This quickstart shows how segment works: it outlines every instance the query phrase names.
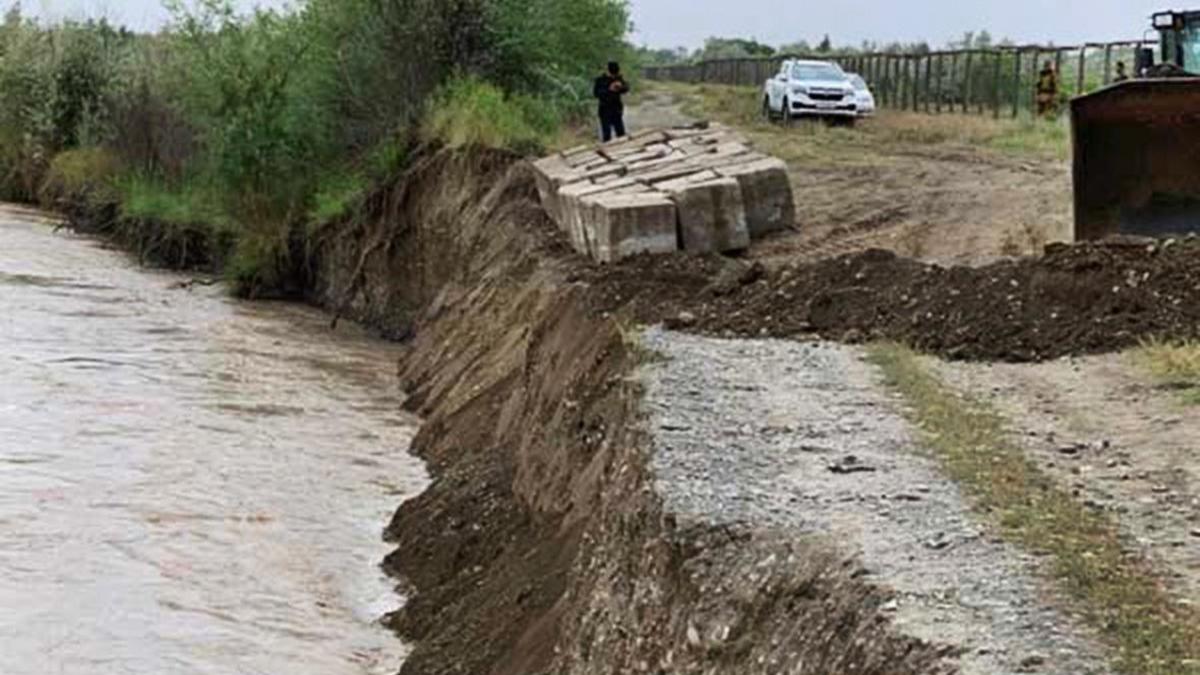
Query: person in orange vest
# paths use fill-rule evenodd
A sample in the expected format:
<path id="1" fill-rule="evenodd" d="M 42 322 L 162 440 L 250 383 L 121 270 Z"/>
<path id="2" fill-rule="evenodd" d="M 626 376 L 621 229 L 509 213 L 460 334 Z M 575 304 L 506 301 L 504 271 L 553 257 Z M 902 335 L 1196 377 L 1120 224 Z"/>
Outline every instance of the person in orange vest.
<path id="1" fill-rule="evenodd" d="M 1036 91 L 1037 114 L 1042 117 L 1054 117 L 1058 115 L 1059 93 L 1059 80 L 1057 71 L 1052 62 L 1046 61 L 1039 75 Z"/>

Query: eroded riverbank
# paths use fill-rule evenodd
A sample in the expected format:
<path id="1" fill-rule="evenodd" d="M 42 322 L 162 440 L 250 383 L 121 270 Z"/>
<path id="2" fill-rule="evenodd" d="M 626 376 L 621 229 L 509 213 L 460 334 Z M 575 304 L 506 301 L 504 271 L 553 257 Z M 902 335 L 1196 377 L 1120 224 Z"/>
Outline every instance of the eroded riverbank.
<path id="1" fill-rule="evenodd" d="M 139 268 L 126 255 L 61 231 L 26 211 L 0 210 L 0 608 L 0 671 L 8 675 L 135 673 L 311 673 L 315 675 L 395 673 L 406 650 L 377 620 L 401 601 L 378 566 L 387 550 L 379 534 L 396 503 L 421 491 L 427 482 L 422 464 L 405 452 L 418 425 L 401 410 L 402 394 L 394 376 L 398 347 L 369 337 L 349 323 L 331 333 L 327 315 L 299 305 L 234 302 L 220 287 L 182 284 L 189 278 Z"/>

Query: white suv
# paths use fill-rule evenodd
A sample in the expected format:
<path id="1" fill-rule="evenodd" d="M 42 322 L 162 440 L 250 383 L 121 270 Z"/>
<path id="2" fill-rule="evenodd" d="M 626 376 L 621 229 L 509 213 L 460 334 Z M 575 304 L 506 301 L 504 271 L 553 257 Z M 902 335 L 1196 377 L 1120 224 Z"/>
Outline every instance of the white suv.
<path id="1" fill-rule="evenodd" d="M 820 61 L 788 60 L 783 62 L 779 73 L 765 84 L 763 106 L 764 114 L 769 117 L 780 117 L 786 121 L 798 117 L 822 117 L 844 120 L 851 125 L 859 113 L 857 92 L 846 74 L 836 64 Z"/>

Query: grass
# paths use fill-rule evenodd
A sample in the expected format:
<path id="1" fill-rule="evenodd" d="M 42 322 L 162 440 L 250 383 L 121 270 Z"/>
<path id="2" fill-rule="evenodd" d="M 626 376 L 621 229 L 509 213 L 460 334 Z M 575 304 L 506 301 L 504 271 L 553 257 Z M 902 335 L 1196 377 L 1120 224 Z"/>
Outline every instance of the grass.
<path id="1" fill-rule="evenodd" d="M 711 119 L 742 128 L 752 135 L 764 136 L 775 144 L 784 145 L 783 154 L 792 154 L 795 159 L 812 160 L 825 157 L 836 158 L 835 152 L 844 155 L 847 147 L 914 146 L 956 146 L 961 149 L 975 150 L 984 149 L 1011 156 L 1044 159 L 1067 160 L 1070 153 L 1070 134 L 1065 121 L 1047 121 L 1025 117 L 1016 119 L 954 113 L 935 115 L 882 109 L 875 118 L 860 123 L 853 129 L 816 124 L 804 124 L 789 130 L 765 121 L 762 115 L 762 93 L 755 88 L 705 84 L 654 83 L 650 86 L 665 90 L 681 101 L 684 112 L 693 117 Z"/>
<path id="2" fill-rule="evenodd" d="M 1143 342 L 1133 353 L 1134 360 L 1164 387 L 1178 390 L 1185 404 L 1200 406 L 1200 340 L 1172 342 L 1157 340 Z"/>
<path id="3" fill-rule="evenodd" d="M 235 226 L 234 220 L 227 211 L 221 194 L 214 188 L 210 188 L 201 181 L 187 181 L 177 186 L 171 186 L 159 180 L 139 175 L 130 175 L 118 181 L 122 216 L 136 220 L 151 220 L 171 225 L 189 226 L 202 225 L 220 229 L 229 229 Z"/>
<path id="4" fill-rule="evenodd" d="M 114 183 L 120 172 L 120 162 L 114 154 L 102 148 L 85 148 L 61 152 L 52 159 L 46 173 L 39 195 L 40 200 L 46 203 L 51 203 L 60 198 L 76 198 L 104 200 L 111 199 L 114 195 Z"/>
<path id="5" fill-rule="evenodd" d="M 956 394 L 923 366 L 915 354 L 902 346 L 882 345 L 871 348 L 871 360 L 881 368 L 888 383 L 907 401 L 907 418 L 921 430 L 928 448 L 951 476 L 972 496 L 976 509 L 987 516 L 1006 539 L 1026 549 L 1046 555 L 1049 572 L 1084 617 L 1114 648 L 1114 665 L 1122 672 L 1137 675 L 1180 675 L 1200 673 L 1200 614 L 1193 608 L 1175 604 L 1149 565 L 1122 546 L 1115 521 L 1086 507 L 1038 469 L 1011 440 L 1003 419 L 989 407 Z"/>
<path id="6" fill-rule="evenodd" d="M 539 154 L 549 143 L 558 130 L 561 120 L 555 110 L 545 102 L 526 96 L 507 94 L 496 86 L 474 77 L 462 77 L 450 81 L 432 99 L 422 127 L 422 133 L 426 140 L 438 140 L 450 147 L 478 146 L 509 149 L 531 154 Z"/>
<path id="7" fill-rule="evenodd" d="M 370 186 L 367 178 L 359 173 L 347 172 L 333 175 L 322 180 L 313 198 L 313 204 L 308 213 L 308 221 L 313 224 L 322 224 L 343 214 L 366 193 Z"/>

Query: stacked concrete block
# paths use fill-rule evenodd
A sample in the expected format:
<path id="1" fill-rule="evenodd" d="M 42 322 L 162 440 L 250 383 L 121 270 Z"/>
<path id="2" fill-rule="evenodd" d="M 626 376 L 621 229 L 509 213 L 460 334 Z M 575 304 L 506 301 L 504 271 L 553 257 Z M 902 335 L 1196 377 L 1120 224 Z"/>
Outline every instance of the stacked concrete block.
<path id="1" fill-rule="evenodd" d="M 733 130 L 717 124 L 694 127 L 648 130 L 599 147 L 584 146 L 535 161 L 538 190 L 544 207 L 578 251 L 606 264 L 636 254 L 659 254 L 682 250 L 699 253 L 730 252 L 747 248 L 753 239 L 793 225 L 794 201 L 784 162 L 753 151 Z"/>

